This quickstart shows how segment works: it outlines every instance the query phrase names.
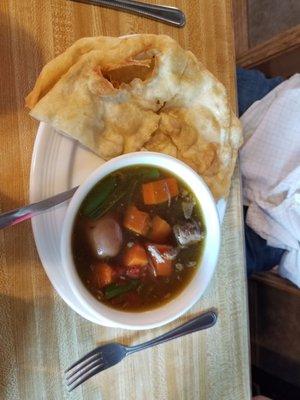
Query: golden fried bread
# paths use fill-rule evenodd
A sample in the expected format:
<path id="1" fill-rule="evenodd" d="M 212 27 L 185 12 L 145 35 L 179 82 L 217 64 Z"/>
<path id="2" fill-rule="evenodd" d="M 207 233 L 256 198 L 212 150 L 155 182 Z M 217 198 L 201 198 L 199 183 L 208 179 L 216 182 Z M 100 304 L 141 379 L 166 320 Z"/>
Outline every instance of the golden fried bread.
<path id="1" fill-rule="evenodd" d="M 225 88 L 204 66 L 192 53 L 181 48 L 178 43 L 169 37 L 162 35 L 142 34 L 117 38 L 113 37 L 97 37 L 80 39 L 63 53 L 48 63 L 43 69 L 32 91 L 26 98 L 26 104 L 31 110 L 30 114 L 37 119 L 48 123 L 57 130 L 71 136 L 106 160 L 121 154 L 141 150 L 148 150 L 166 153 L 178 158 L 190 165 L 205 179 L 216 199 L 227 196 L 239 146 L 242 141 L 241 130 L 239 122 L 230 109 L 229 101 Z"/>

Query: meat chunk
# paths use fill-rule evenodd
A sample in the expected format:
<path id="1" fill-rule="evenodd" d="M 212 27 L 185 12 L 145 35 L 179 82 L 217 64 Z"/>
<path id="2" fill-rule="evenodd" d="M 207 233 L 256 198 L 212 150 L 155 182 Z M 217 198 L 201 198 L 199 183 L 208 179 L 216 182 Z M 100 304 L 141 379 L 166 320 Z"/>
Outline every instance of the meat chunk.
<path id="1" fill-rule="evenodd" d="M 177 224 L 178 225 L 174 225 L 173 230 L 175 237 L 178 243 L 181 247 L 186 247 L 194 243 L 196 243 L 202 240 L 204 236 L 203 233 L 200 228 L 199 224 L 195 221 L 189 221 L 181 225 Z"/>
<path id="2" fill-rule="evenodd" d="M 172 261 L 177 255 L 177 249 L 175 249 L 171 246 L 154 244 L 148 244 L 146 247 L 151 259 L 151 261 L 155 269 L 155 276 L 170 276 L 173 270 Z"/>
<path id="3" fill-rule="evenodd" d="M 189 200 L 182 202 L 182 208 L 184 215 L 184 216 L 186 219 L 190 219 L 192 215 L 194 206 L 195 205 L 193 201 Z"/>

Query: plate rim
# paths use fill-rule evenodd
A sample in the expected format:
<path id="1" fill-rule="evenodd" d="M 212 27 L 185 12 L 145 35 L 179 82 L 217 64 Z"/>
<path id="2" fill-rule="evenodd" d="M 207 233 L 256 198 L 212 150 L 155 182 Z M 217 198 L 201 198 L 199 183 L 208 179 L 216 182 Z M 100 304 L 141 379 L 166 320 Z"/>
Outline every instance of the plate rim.
<path id="1" fill-rule="evenodd" d="M 43 243 L 44 238 L 40 236 L 40 225 L 44 216 L 43 213 L 31 219 L 31 223 L 35 245 L 43 268 L 51 284 L 55 290 L 59 295 L 71 309 L 81 316 L 94 323 L 104 325 L 102 326 L 119 327 L 112 323 L 95 319 L 93 315 L 85 312 L 80 308 L 72 303 L 67 296 L 58 285 L 55 276 L 55 274 L 47 264 L 43 249 Z M 36 187 L 37 167 L 37 161 L 40 149 L 43 144 L 43 139 L 44 133 L 47 128 L 52 129 L 57 135 L 64 136 L 48 124 L 42 121 L 40 121 L 37 131 L 32 153 L 30 170 L 29 189 L 29 199 L 30 203 L 41 200 L 38 196 L 38 192 Z M 216 204 L 220 222 L 220 225 L 222 225 L 227 205 L 227 201 L 224 199 L 220 199 Z M 67 286 L 71 289 L 67 282 Z"/>

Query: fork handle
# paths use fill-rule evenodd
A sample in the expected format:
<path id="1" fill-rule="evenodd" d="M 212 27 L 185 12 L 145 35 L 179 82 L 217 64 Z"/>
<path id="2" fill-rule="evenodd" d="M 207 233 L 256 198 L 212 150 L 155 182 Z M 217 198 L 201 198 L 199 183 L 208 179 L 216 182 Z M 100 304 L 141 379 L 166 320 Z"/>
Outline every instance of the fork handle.
<path id="1" fill-rule="evenodd" d="M 137 345 L 128 347 L 127 355 L 162 343 L 194 332 L 208 328 L 212 326 L 216 323 L 217 319 L 217 313 L 215 310 L 211 310 L 192 319 L 180 326 L 164 334 L 144 343 Z"/>
<path id="2" fill-rule="evenodd" d="M 155 4 L 143 3 L 138 1 L 132 0 L 72 0 L 74 1 L 96 5 L 100 5 L 105 6 L 119 10 L 139 14 L 149 18 L 168 23 L 174 25 L 178 27 L 183 27 L 185 24 L 185 16 L 183 12 L 177 8 L 173 7 L 156 5 Z"/>

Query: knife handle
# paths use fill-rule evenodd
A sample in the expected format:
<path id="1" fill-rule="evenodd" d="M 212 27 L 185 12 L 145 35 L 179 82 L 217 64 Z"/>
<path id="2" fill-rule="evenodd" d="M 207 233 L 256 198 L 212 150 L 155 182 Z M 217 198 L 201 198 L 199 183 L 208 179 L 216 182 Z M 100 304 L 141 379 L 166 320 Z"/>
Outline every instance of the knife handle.
<path id="1" fill-rule="evenodd" d="M 183 12 L 177 8 L 173 7 L 156 5 L 132 0 L 72 0 L 79 2 L 95 5 L 105 6 L 119 10 L 134 13 L 153 19 L 167 23 L 178 27 L 182 27 L 186 24 L 185 16 Z"/>
<path id="2" fill-rule="evenodd" d="M 31 218 L 32 217 L 32 213 L 24 211 L 22 209 L 19 209 L 11 211 L 4 213 L 3 212 L 0 216 L 0 229 L 11 226 Z"/>
<path id="3" fill-rule="evenodd" d="M 32 218 L 33 217 L 40 214 L 45 211 L 71 198 L 77 189 L 78 187 L 77 185 L 76 187 L 61 193 L 55 195 L 51 197 L 35 203 L 9 211 L 0 214 L 0 229 L 11 226 Z"/>

